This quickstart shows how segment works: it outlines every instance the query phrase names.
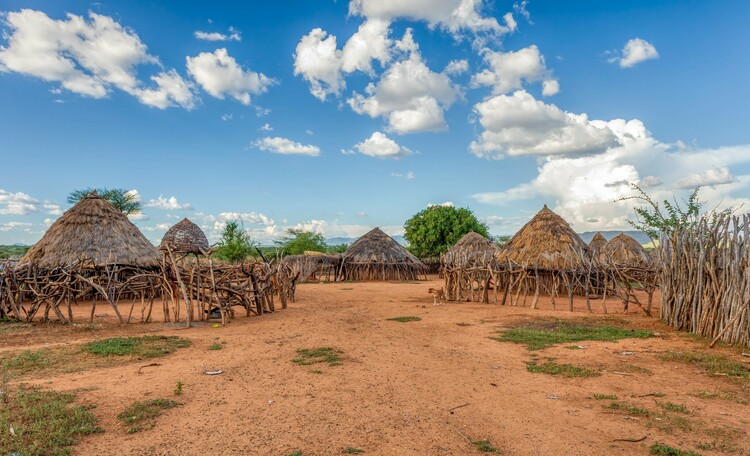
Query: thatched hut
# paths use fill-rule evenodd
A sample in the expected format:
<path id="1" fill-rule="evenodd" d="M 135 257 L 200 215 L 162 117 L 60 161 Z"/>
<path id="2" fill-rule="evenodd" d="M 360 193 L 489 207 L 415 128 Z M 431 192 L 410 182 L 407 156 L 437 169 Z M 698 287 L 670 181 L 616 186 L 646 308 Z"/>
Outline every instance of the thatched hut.
<path id="1" fill-rule="evenodd" d="M 597 232 L 588 245 L 593 259 L 598 259 L 599 254 L 602 249 L 607 243 L 607 239 L 599 232 Z"/>
<path id="2" fill-rule="evenodd" d="M 301 255 L 290 255 L 283 258 L 280 263 L 288 266 L 292 277 L 298 282 L 303 282 L 325 280 L 330 281 L 337 277 L 338 269 L 341 263 L 341 256 L 333 254 L 326 254 L 318 252 L 306 252 Z"/>
<path id="3" fill-rule="evenodd" d="M 564 219 L 552 211 L 546 205 L 537 214 L 514 235 L 502 251 L 496 255 L 502 275 L 502 283 L 505 287 L 504 303 L 511 291 L 516 290 L 516 299 L 523 290 L 525 299 L 526 295 L 530 290 L 534 290 L 534 300 L 531 306 L 535 308 L 540 291 L 552 295 L 553 301 L 555 296 L 566 291 L 572 308 L 572 294 L 586 294 L 589 287 L 589 279 L 593 268 L 588 245 L 572 229 Z"/>
<path id="4" fill-rule="evenodd" d="M 44 318 L 48 319 L 49 311 L 53 311 L 62 322 L 72 321 L 73 317 L 71 305 L 77 301 L 93 299 L 92 320 L 97 300 L 101 299 L 110 303 L 121 323 L 125 321 L 117 306 L 121 299 L 133 299 L 133 308 L 137 299 L 141 302 L 141 321 L 149 321 L 154 298 L 160 295 L 162 288 L 161 260 L 157 250 L 128 218 L 110 203 L 93 192 L 82 199 L 52 224 L 40 241 L 29 250 L 12 272 L 13 276 L 11 293 L 3 293 L 3 298 L 18 297 L 15 302 L 4 301 L 15 317 L 20 319 L 23 313 L 28 321 L 44 306 Z M 67 319 L 59 309 L 64 302 L 67 307 Z M 129 321 L 133 311 L 131 306 Z"/>
<path id="5" fill-rule="evenodd" d="M 415 256 L 379 228 L 375 228 L 354 242 L 343 255 L 340 269 L 339 278 L 343 280 L 363 281 L 372 280 L 420 280 L 426 273 L 426 266 Z"/>
<path id="6" fill-rule="evenodd" d="M 609 265 L 623 267 L 632 266 L 646 266 L 649 262 L 648 254 L 639 242 L 631 236 L 621 233 L 607 242 L 599 252 L 600 260 Z"/>
<path id="7" fill-rule="evenodd" d="M 488 291 L 491 286 L 495 261 L 495 256 L 500 250 L 492 241 L 475 232 L 470 232 L 465 235 L 441 257 L 446 292 L 448 300 L 456 301 L 464 299 L 474 301 L 488 302 Z"/>
<path id="8" fill-rule="evenodd" d="M 599 257 L 601 267 L 606 273 L 614 293 L 618 294 L 622 301 L 626 313 L 631 301 L 640 306 L 641 304 L 633 293 L 635 284 L 648 293 L 648 301 L 644 311 L 650 316 L 653 294 L 657 286 L 657 278 L 656 267 L 646 251 L 638 241 L 630 236 L 622 233 L 612 239 L 600 250 Z"/>
<path id="9" fill-rule="evenodd" d="M 160 244 L 160 250 L 165 251 L 170 250 L 174 253 L 191 253 L 197 255 L 206 255 L 209 251 L 210 247 L 206 235 L 200 227 L 185 217 L 184 219 L 171 227 L 165 234 Z"/>

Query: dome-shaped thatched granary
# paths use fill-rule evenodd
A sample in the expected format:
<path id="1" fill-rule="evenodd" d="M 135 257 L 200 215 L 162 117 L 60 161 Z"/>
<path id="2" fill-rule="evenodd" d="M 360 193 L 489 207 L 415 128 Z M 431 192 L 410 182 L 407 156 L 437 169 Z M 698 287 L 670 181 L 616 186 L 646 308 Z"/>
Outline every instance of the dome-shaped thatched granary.
<path id="1" fill-rule="evenodd" d="M 185 217 L 184 219 L 170 228 L 165 234 L 160 244 L 160 250 L 170 250 L 174 253 L 190 253 L 198 255 L 205 254 L 209 251 L 209 243 L 205 234 L 200 227 Z"/>
<path id="2" fill-rule="evenodd" d="M 606 243 L 606 245 L 601 249 L 599 254 L 602 261 L 613 266 L 646 266 L 649 262 L 649 258 L 648 254 L 641 244 L 631 236 L 621 233 Z"/>
<path id="3" fill-rule="evenodd" d="M 546 205 L 539 212 L 512 237 L 503 250 L 496 255 L 497 259 L 502 263 L 510 262 L 527 268 L 542 270 L 561 270 L 585 265 L 589 251 L 589 247 L 570 227 L 564 219 L 552 211 Z"/>
<path id="4" fill-rule="evenodd" d="M 488 293 L 492 276 L 492 269 L 496 260 L 495 256 L 500 250 L 492 241 L 475 232 L 469 232 L 460 239 L 457 243 L 441 256 L 446 291 L 448 300 L 456 301 L 466 299 L 472 301 L 476 300 L 488 303 Z"/>
<path id="5" fill-rule="evenodd" d="M 494 259 L 494 255 L 498 253 L 500 249 L 490 240 L 475 232 L 470 232 L 465 235 L 452 247 L 443 255 L 443 264 L 457 266 L 461 265 L 486 264 L 490 262 Z"/>
<path id="6" fill-rule="evenodd" d="M 419 280 L 425 273 L 426 267 L 418 258 L 409 252 L 391 237 L 378 228 L 374 228 L 354 242 L 346 251 L 342 257 L 340 277 L 344 280 L 362 281 L 369 280 Z"/>
<path id="7" fill-rule="evenodd" d="M 593 259 L 597 259 L 601 250 L 607 243 L 606 238 L 598 231 L 588 245 Z"/>
<path id="8" fill-rule="evenodd" d="M 57 267 L 68 267 L 76 265 L 82 260 L 91 262 L 91 266 L 128 265 L 143 267 L 159 267 L 161 263 L 158 251 L 126 216 L 108 201 L 92 192 L 67 211 L 56 221 L 52 224 L 40 241 L 29 250 L 18 265 L 32 264 L 37 268 L 51 269 Z"/>

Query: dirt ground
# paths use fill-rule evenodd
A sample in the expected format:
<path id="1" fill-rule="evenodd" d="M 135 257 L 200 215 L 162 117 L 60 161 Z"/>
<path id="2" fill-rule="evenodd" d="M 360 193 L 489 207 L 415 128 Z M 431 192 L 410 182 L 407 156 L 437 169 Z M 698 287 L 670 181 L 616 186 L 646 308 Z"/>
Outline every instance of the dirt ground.
<path id="1" fill-rule="evenodd" d="M 297 302 L 276 313 L 247 318 L 241 313 L 225 327 L 174 328 L 159 323 L 118 326 L 107 316 L 96 318 L 97 327 L 45 325 L 0 334 L 0 348 L 5 351 L 72 344 L 121 335 L 161 334 L 188 337 L 194 345 L 162 358 L 45 378 L 26 378 L 22 381 L 61 391 L 78 389 L 77 402 L 97 405 L 93 412 L 106 432 L 83 438 L 73 454 L 193 455 L 288 455 L 299 449 L 304 456 L 341 454 L 345 447 L 359 448 L 372 455 L 448 455 L 481 454 L 472 441 L 487 439 L 504 455 L 565 455 L 646 454 L 656 441 L 707 455 L 722 454 L 715 449 L 696 450 L 698 444 L 724 438 L 733 454 L 750 455 L 750 406 L 721 398 L 707 399 L 692 395 L 699 391 L 730 392 L 738 387 L 727 378 L 708 375 L 694 366 L 659 360 L 660 352 L 705 350 L 705 343 L 675 332 L 631 306 L 631 314 L 623 315 L 621 306 L 610 300 L 608 315 L 586 313 L 583 300 L 576 300 L 574 313 L 560 300 L 555 311 L 545 298 L 540 309 L 472 303 L 450 303 L 434 307 L 426 289 L 442 284 L 435 277 L 430 282 L 301 284 L 297 291 Z M 584 349 L 570 350 L 565 344 L 530 353 L 525 346 L 489 339 L 499 330 L 528 319 L 545 317 L 628 320 L 628 327 L 654 330 L 658 337 L 607 342 L 580 342 Z M 159 417 L 154 428 L 129 435 L 115 416 L 134 401 L 160 397 L 176 399 L 183 404 Z M 620 401 L 658 413 L 662 400 L 686 405 L 690 429 L 670 428 L 665 418 L 632 416 L 606 408 L 611 401 L 593 399 L 594 394 L 615 394 Z M 546 359 L 601 369 L 601 377 L 569 378 L 526 371 L 533 354 L 542 362 Z M 341 366 L 292 364 L 297 349 L 331 346 L 343 351 Z M 713 349 L 737 362 L 750 362 L 735 349 Z M 421 321 L 401 323 L 385 319 L 405 315 L 422 317 Z M 204 370 L 223 369 L 223 375 L 207 376 Z M 81 321 L 88 311 L 84 305 L 75 311 Z M 173 395 L 177 382 L 183 382 L 183 395 Z M 97 307 L 97 315 L 112 314 L 111 309 Z M 217 339 L 223 345 L 221 350 L 208 349 Z M 161 365 L 141 369 L 152 361 Z"/>

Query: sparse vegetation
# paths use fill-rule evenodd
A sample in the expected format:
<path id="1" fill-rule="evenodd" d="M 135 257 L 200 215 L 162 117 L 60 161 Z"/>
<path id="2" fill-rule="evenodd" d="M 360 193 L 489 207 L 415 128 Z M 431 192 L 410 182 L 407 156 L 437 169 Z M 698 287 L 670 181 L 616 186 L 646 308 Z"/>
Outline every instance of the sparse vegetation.
<path id="1" fill-rule="evenodd" d="M 464 327 L 471 326 L 471 324 L 464 322 L 459 322 L 455 324 L 458 326 Z"/>
<path id="2" fill-rule="evenodd" d="M 657 402 L 658 405 L 667 411 L 686 414 L 691 413 L 684 404 L 677 404 L 670 402 Z"/>
<path id="3" fill-rule="evenodd" d="M 190 346 L 191 344 L 190 340 L 174 336 L 156 336 L 150 335 L 141 337 L 111 338 L 84 344 L 81 350 L 95 355 L 104 356 L 135 356 L 141 358 L 150 358 L 162 356 L 172 353 L 178 349 Z"/>
<path id="4" fill-rule="evenodd" d="M 182 395 L 184 383 L 181 381 L 177 381 L 174 391 L 174 394 L 177 395 Z"/>
<path id="5" fill-rule="evenodd" d="M 526 345 L 528 350 L 540 350 L 557 344 L 584 341 L 614 341 L 627 338 L 647 338 L 653 336 L 650 332 L 638 329 L 628 329 L 606 325 L 598 325 L 589 323 L 573 322 L 559 320 L 541 321 L 534 321 L 508 330 L 500 331 L 500 336 L 491 338 L 501 342 L 510 342 Z"/>
<path id="6" fill-rule="evenodd" d="M 653 444 L 650 448 L 650 454 L 654 455 L 673 456 L 701 456 L 700 454 L 694 451 L 690 450 L 682 450 L 663 444 L 657 442 Z"/>
<path id="7" fill-rule="evenodd" d="M 298 349 L 297 351 L 298 357 L 293 359 L 292 362 L 301 365 L 311 365 L 321 363 L 328 363 L 329 366 L 337 366 L 342 364 L 340 356 L 343 352 L 342 350 L 330 347 L 319 347 L 312 349 Z"/>
<path id="8" fill-rule="evenodd" d="M 740 363 L 732 361 L 721 355 L 709 353 L 695 352 L 665 352 L 660 355 L 661 360 L 680 362 L 696 365 L 704 370 L 711 375 L 718 375 L 742 379 L 746 379 L 750 378 L 750 371 L 747 367 Z"/>
<path id="9" fill-rule="evenodd" d="M 480 452 L 493 453 L 497 453 L 498 449 L 492 445 L 490 441 L 485 439 L 486 440 L 481 440 L 473 441 L 472 444 L 476 446 L 476 447 Z"/>
<path id="10" fill-rule="evenodd" d="M 290 456 L 302 456 L 303 454 L 301 450 L 297 450 L 287 455 Z"/>
<path id="11" fill-rule="evenodd" d="M 419 321 L 423 320 L 419 317 L 415 316 L 401 316 L 399 317 L 389 318 L 386 320 L 391 321 L 395 321 L 399 322 L 404 323 L 415 321 Z"/>
<path id="12" fill-rule="evenodd" d="M 615 400 L 618 398 L 617 395 L 611 394 L 595 394 L 594 393 L 593 398 L 599 400 Z"/>
<path id="13" fill-rule="evenodd" d="M 746 397 L 736 393 L 726 392 L 719 392 L 701 391 L 691 393 L 692 396 L 697 397 L 703 399 L 719 399 L 731 401 L 739 404 L 746 405 L 750 405 L 750 398 Z"/>
<path id="14" fill-rule="evenodd" d="M 359 448 L 353 447 L 345 447 L 342 452 L 346 454 L 360 454 L 365 452 L 365 451 Z"/>
<path id="15" fill-rule="evenodd" d="M 214 342 L 209 346 L 209 350 L 215 351 L 216 350 L 221 350 L 223 347 L 222 343 L 216 342 Z"/>
<path id="16" fill-rule="evenodd" d="M 0 408 L 0 446 L 4 454 L 11 454 L 27 456 L 62 455 L 70 455 L 70 447 L 77 444 L 79 437 L 103 431 L 97 425 L 97 421 L 91 410 L 94 406 L 74 405 L 75 394 L 69 393 L 61 393 L 53 391 L 45 391 L 35 388 L 22 388 L 12 393 L 4 395 L 4 402 Z"/>
<path id="17" fill-rule="evenodd" d="M 612 402 L 607 406 L 605 408 L 632 416 L 648 416 L 651 414 L 647 409 L 631 405 L 625 402 Z"/>
<path id="18" fill-rule="evenodd" d="M 3 372 L 8 373 L 13 373 L 22 375 L 37 370 L 43 369 L 51 365 L 53 362 L 48 356 L 48 352 L 43 350 L 27 350 L 16 355 L 12 355 L 5 359 L 0 360 L 0 367 Z"/>
<path id="19" fill-rule="evenodd" d="M 146 429 L 152 429 L 155 425 L 154 420 L 165 410 L 173 408 L 180 405 L 178 402 L 167 399 L 155 399 L 142 402 L 136 401 L 117 416 L 124 424 L 129 425 L 127 433 L 134 433 Z"/>
<path id="20" fill-rule="evenodd" d="M 584 377 L 594 377 L 602 375 L 599 371 L 569 364 L 559 364 L 552 362 L 547 362 L 540 365 L 535 361 L 526 362 L 527 366 L 527 371 L 533 373 L 543 373 L 551 375 L 558 375 L 569 378 Z"/>

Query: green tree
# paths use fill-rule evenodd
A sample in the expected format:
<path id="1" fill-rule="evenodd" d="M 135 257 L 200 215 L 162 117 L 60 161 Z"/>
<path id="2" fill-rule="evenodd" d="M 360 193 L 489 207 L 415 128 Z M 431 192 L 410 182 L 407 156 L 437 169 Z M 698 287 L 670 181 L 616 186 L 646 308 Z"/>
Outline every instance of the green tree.
<path id="1" fill-rule="evenodd" d="M 343 253 L 348 249 L 348 245 L 346 244 L 341 244 L 337 245 L 328 245 L 327 248 L 327 252 L 333 254 L 339 254 Z"/>
<path id="2" fill-rule="evenodd" d="M 286 255 L 295 255 L 304 253 L 305 251 L 328 252 L 328 246 L 326 245 L 324 236 L 321 234 L 294 228 L 288 228 L 285 235 L 274 242 L 278 247 L 281 254 Z"/>
<path id="3" fill-rule="evenodd" d="M 717 212 L 713 211 L 704 214 L 702 210 L 704 203 L 699 198 L 700 187 L 696 187 L 682 205 L 675 197 L 672 201 L 665 199 L 660 203 L 653 200 L 639 185 L 633 184 L 632 188 L 639 194 L 629 197 L 623 198 L 617 201 L 633 200 L 640 201 L 641 205 L 634 208 L 636 220 L 627 220 L 632 227 L 645 233 L 653 240 L 659 239 L 662 234 L 670 235 L 674 232 L 686 228 L 694 228 L 705 215 L 709 216 L 714 222 L 719 218 L 733 213 L 731 208 Z"/>
<path id="4" fill-rule="evenodd" d="M 141 202 L 137 199 L 137 194 L 122 188 L 109 188 L 103 187 L 101 188 L 88 188 L 74 191 L 70 193 L 67 199 L 68 203 L 75 204 L 94 191 L 102 198 L 110 202 L 125 215 L 131 215 L 140 213 L 142 208 Z"/>
<path id="5" fill-rule="evenodd" d="M 421 258 L 435 257 L 444 252 L 469 232 L 473 231 L 485 237 L 490 238 L 487 226 L 478 220 L 471 210 L 467 208 L 456 208 L 452 206 L 430 206 L 410 218 L 405 224 L 405 238 L 409 243 L 409 250 L 417 256 Z"/>
<path id="6" fill-rule="evenodd" d="M 239 221 L 228 221 L 223 231 L 221 239 L 218 245 L 216 256 L 226 261 L 235 262 L 241 262 L 254 253 L 255 244 L 241 225 Z"/>
<path id="7" fill-rule="evenodd" d="M 495 244 L 501 249 L 503 249 L 507 244 L 510 241 L 511 237 L 510 235 L 497 235 L 499 236 L 494 236 L 492 239 Z"/>

